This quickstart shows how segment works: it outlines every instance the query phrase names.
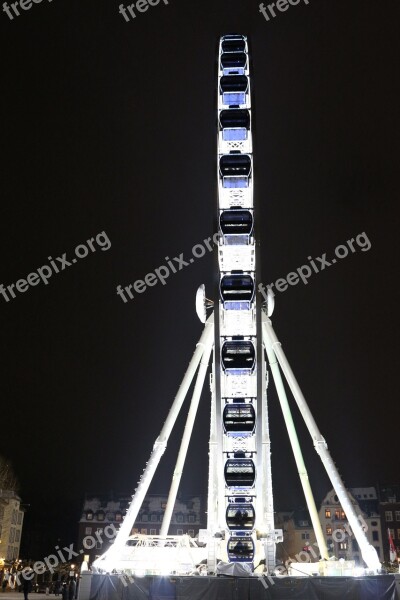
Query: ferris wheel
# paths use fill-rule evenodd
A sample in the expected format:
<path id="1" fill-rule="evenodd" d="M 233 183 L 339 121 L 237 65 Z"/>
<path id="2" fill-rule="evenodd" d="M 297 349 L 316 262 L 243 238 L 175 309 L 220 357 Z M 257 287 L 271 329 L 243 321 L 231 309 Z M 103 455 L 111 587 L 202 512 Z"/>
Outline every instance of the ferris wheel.
<path id="1" fill-rule="evenodd" d="M 196 310 L 204 329 L 167 417 L 113 544 L 92 566 L 100 572 L 136 572 L 188 574 L 196 563 L 204 563 L 208 574 L 223 572 L 221 565 L 240 565 L 244 573 L 250 573 L 261 560 L 268 574 L 274 573 L 276 544 L 282 541 L 282 531 L 275 528 L 267 393 L 268 373 L 272 374 L 321 557 L 328 560 L 329 555 L 283 382 L 282 372 L 292 393 L 360 548 L 363 559 L 371 571 L 379 571 L 380 563 L 375 548 L 368 542 L 345 487 L 272 326 L 273 296 L 269 294 L 267 303 L 258 298 L 256 292 L 260 283 L 259 275 L 257 206 L 254 201 L 254 180 L 250 56 L 247 36 L 234 34 L 220 38 L 218 54 L 218 148 L 217 167 L 218 189 L 217 217 L 218 225 L 218 287 L 212 300 L 206 300 L 204 285 L 200 286 L 196 298 Z M 207 528 L 201 531 L 197 540 L 190 540 L 185 536 L 169 536 L 169 530 L 182 473 L 210 360 L 212 364 L 207 513 Z M 196 373 L 197 375 L 159 536 L 132 536 L 132 529 Z"/>

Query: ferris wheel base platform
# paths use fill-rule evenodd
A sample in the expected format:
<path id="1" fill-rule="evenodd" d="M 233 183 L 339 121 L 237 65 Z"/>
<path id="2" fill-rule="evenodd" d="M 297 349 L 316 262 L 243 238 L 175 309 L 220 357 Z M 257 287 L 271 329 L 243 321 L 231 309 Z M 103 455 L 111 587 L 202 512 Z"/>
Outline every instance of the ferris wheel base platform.
<path id="1" fill-rule="evenodd" d="M 87 573 L 82 584 L 79 600 L 278 600 L 326 600 L 346 598 L 346 600 L 400 600 L 400 576 L 394 574 L 356 577 L 255 577 L 203 576 L 176 577 L 172 576 L 163 577 L 152 576 L 123 578 L 125 577 L 117 575 L 104 575 Z"/>

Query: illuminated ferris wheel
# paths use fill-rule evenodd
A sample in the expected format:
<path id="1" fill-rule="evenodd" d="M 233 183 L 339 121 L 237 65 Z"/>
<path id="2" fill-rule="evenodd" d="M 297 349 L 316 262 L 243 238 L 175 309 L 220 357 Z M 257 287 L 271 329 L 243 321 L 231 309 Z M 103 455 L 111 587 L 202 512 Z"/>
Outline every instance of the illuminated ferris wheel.
<path id="1" fill-rule="evenodd" d="M 274 573 L 276 544 L 282 541 L 282 531 L 275 529 L 267 393 L 269 371 L 274 381 L 318 545 L 321 559 L 329 556 L 282 378 L 283 372 L 358 543 L 364 560 L 371 571 L 379 571 L 380 563 L 374 547 L 368 542 L 340 476 L 272 327 L 273 295 L 263 304 L 258 297 L 257 212 L 254 200 L 251 82 L 248 39 L 243 35 L 225 35 L 220 40 L 218 58 L 218 253 L 219 287 L 213 302 L 206 300 L 204 286 L 200 286 L 196 299 L 197 314 L 205 326 L 182 382 L 113 544 L 93 565 L 99 571 L 150 574 L 190 574 L 202 562 L 209 574 L 229 572 L 251 573 L 261 560 L 268 574 Z M 207 526 L 195 540 L 185 536 L 169 536 L 169 529 L 184 464 L 211 356 L 212 360 Z M 196 380 L 160 532 L 157 536 L 132 535 L 132 530 L 179 413 L 197 372 Z"/>

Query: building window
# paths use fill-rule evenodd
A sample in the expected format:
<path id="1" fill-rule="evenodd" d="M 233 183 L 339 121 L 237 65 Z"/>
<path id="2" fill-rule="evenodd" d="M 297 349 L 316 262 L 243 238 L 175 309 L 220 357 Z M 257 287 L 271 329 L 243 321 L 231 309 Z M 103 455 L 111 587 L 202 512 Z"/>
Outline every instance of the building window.
<path id="1" fill-rule="evenodd" d="M 183 529 L 177 529 L 177 535 L 183 535 Z"/>
<path id="2" fill-rule="evenodd" d="M 121 522 L 122 520 L 122 514 L 119 512 L 118 511 L 115 515 L 115 521 L 117 522 Z"/>
<path id="3" fill-rule="evenodd" d="M 151 522 L 157 522 L 158 518 L 157 520 L 157 515 L 155 514 L 151 514 Z"/>
<path id="4" fill-rule="evenodd" d="M 340 510 L 336 509 L 338 510 L 335 510 L 335 519 L 338 520 L 340 519 Z"/>
<path id="5" fill-rule="evenodd" d="M 150 535 L 155 535 L 157 534 L 157 530 L 155 529 L 150 529 Z"/>
<path id="6" fill-rule="evenodd" d="M 141 521 L 144 522 L 148 522 L 148 514 L 144 513 L 142 515 Z"/>
<path id="7" fill-rule="evenodd" d="M 168 503 L 164 501 L 162 502 L 161 503 L 161 507 L 162 509 L 166 509 L 167 504 Z"/>
<path id="8" fill-rule="evenodd" d="M 194 535 L 194 531 L 193 529 L 189 529 L 188 531 L 188 535 L 189 535 L 193 538 L 195 534 Z"/>
<path id="9" fill-rule="evenodd" d="M 98 541 L 96 543 L 96 549 L 99 549 L 99 551 L 102 547 L 102 542 Z"/>
<path id="10" fill-rule="evenodd" d="M 340 518 L 343 520 L 345 520 L 346 516 L 344 511 L 342 510 L 341 509 Z"/>
<path id="11" fill-rule="evenodd" d="M 392 511 L 385 511 L 385 520 L 386 522 L 390 522 L 393 521 L 393 515 Z"/>
<path id="12" fill-rule="evenodd" d="M 326 529 L 326 534 L 330 536 L 332 535 L 332 528 L 331 526 L 327 526 Z"/>
<path id="13" fill-rule="evenodd" d="M 92 511 L 88 511 L 86 514 L 86 520 L 93 520 L 93 513 Z"/>
<path id="14" fill-rule="evenodd" d="M 339 545 L 339 549 L 342 550 L 347 550 L 347 542 L 340 542 Z"/>
<path id="15" fill-rule="evenodd" d="M 137 534 L 139 533 L 139 529 L 137 528 L 133 528 L 132 531 L 132 536 L 133 534 Z"/>
<path id="16" fill-rule="evenodd" d="M 92 531 L 92 527 L 86 527 L 85 530 L 85 535 L 91 535 Z"/>
<path id="17" fill-rule="evenodd" d="M 18 525 L 21 525 L 22 521 L 22 512 L 19 512 L 18 515 Z M 398 520 L 400 520 L 399 518 Z"/>
<path id="18" fill-rule="evenodd" d="M 330 519 L 331 517 L 331 510 L 329 509 L 325 509 L 325 518 Z"/>
<path id="19" fill-rule="evenodd" d="M 302 541 L 303 540 L 309 540 L 310 538 L 310 534 L 305 532 L 301 534 Z"/>
<path id="20" fill-rule="evenodd" d="M 371 526 L 378 526 L 378 522 L 376 521 L 371 521 Z"/>
<path id="21" fill-rule="evenodd" d="M 100 521 L 104 521 L 105 516 L 104 511 L 99 511 L 97 514 L 97 520 Z"/>
<path id="22" fill-rule="evenodd" d="M 400 529 L 397 529 L 397 536 L 400 541 Z"/>
<path id="23" fill-rule="evenodd" d="M 141 534 L 146 535 L 147 535 L 147 528 L 142 528 L 141 530 Z"/>
<path id="24" fill-rule="evenodd" d="M 190 523 L 194 523 L 195 521 L 195 515 L 189 515 L 188 518 L 188 522 Z"/>
<path id="25" fill-rule="evenodd" d="M 178 514 L 176 517 L 176 521 L 179 523 L 183 523 L 183 516 L 182 514 Z"/>
<path id="26" fill-rule="evenodd" d="M 395 519 L 396 521 L 400 521 L 400 511 L 395 511 Z"/>
<path id="27" fill-rule="evenodd" d="M 375 541 L 379 541 L 379 532 L 377 531 L 372 531 L 372 540 Z"/>
<path id="28" fill-rule="evenodd" d="M 9 540 L 10 544 L 13 544 L 14 543 L 15 535 L 15 530 L 13 527 L 10 529 L 10 533 Z"/>

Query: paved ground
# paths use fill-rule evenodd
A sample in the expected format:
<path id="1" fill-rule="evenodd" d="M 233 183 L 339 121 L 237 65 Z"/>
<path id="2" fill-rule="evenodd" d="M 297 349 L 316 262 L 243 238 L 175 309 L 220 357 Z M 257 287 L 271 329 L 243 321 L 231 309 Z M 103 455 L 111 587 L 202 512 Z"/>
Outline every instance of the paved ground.
<path id="1" fill-rule="evenodd" d="M 0 590 L 0 600 L 23 600 L 23 593 L 14 592 L 10 592 L 2 593 Z M 61 600 L 61 596 L 56 596 L 53 594 L 47 596 L 44 594 L 30 592 L 28 596 L 29 600 L 48 600 L 57 598 Z"/>

